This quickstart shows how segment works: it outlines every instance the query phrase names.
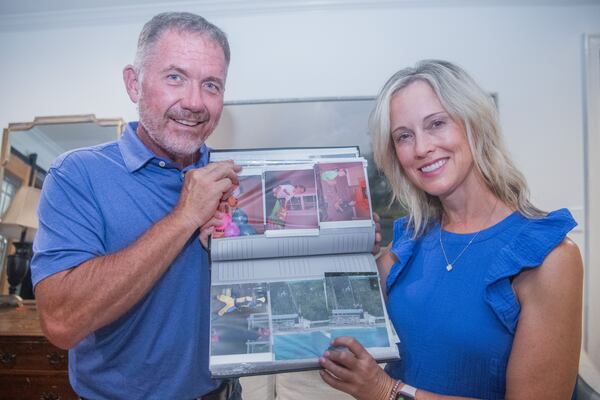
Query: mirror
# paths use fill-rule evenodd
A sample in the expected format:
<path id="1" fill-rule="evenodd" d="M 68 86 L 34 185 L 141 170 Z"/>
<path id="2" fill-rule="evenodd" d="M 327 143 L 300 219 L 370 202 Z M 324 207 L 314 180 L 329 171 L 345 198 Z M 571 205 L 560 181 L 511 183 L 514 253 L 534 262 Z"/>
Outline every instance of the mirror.
<path id="1" fill-rule="evenodd" d="M 0 192 L 0 215 L 4 216 L 0 222 L 0 294 L 6 294 L 9 290 L 7 278 L 7 260 L 16 255 L 27 258 L 31 256 L 30 246 L 37 226 L 37 219 L 34 208 L 46 174 L 53 160 L 64 152 L 77 148 L 99 144 L 117 139 L 123 130 L 125 123 L 121 118 L 101 119 L 92 114 L 84 115 L 56 116 L 36 117 L 32 122 L 12 123 L 3 130 L 2 145 L 0 152 L 0 180 L 2 184 Z M 26 286 L 31 284 L 27 277 L 22 277 L 23 283 L 18 287 L 10 286 L 10 291 L 22 294 L 26 298 L 32 298 L 32 290 Z M 13 243 L 27 243 L 25 251 L 17 245 L 17 252 Z M 24 268 L 15 268 L 10 264 L 11 273 L 18 269 L 20 274 Z"/>

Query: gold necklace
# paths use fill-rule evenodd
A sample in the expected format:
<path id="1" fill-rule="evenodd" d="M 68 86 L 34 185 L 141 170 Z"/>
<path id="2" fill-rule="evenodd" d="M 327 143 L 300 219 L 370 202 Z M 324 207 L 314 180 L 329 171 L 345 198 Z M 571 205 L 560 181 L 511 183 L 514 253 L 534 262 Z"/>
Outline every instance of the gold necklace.
<path id="1" fill-rule="evenodd" d="M 472 238 L 471 238 L 467 244 L 458 255 L 452 262 L 449 261 L 443 245 L 442 237 L 443 223 L 443 213 L 440 224 L 439 239 L 440 246 L 442 250 L 446 264 L 446 270 L 449 272 L 453 270 L 456 263 L 463 254 L 468 248 L 475 239 L 485 228 L 489 223 L 498 203 L 497 199 L 496 202 L 490 214 L 486 223 L 482 229 L 476 232 Z"/>

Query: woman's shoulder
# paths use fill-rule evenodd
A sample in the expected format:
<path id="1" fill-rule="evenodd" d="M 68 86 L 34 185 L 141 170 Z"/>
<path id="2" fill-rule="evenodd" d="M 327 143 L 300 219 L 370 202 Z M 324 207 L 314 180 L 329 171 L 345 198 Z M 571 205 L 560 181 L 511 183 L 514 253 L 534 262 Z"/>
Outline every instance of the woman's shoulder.
<path id="1" fill-rule="evenodd" d="M 390 251 L 396 255 L 396 257 L 401 258 L 403 254 L 407 251 L 411 251 L 414 244 L 414 232 L 409 223 L 410 220 L 408 215 L 399 218 L 394 221 L 393 228 L 393 237 L 390 249 Z"/>
<path id="2" fill-rule="evenodd" d="M 574 242 L 566 236 L 577 224 L 568 209 L 560 209 L 539 217 L 530 217 L 520 216 L 518 224 L 519 229 L 512 233 L 510 240 L 502 246 L 495 260 L 490 266 L 486 280 L 486 300 L 492 307 L 509 331 L 514 332 L 520 309 L 520 305 L 513 289 L 513 284 L 527 276 L 544 275 L 540 278 L 545 278 L 547 274 L 552 274 L 551 279 L 570 274 L 569 269 L 576 268 L 580 259 L 579 252 Z"/>
<path id="3" fill-rule="evenodd" d="M 567 235 L 577 224 L 569 210 L 565 208 L 549 212 L 545 216 L 535 217 L 523 217 L 520 229 L 512 237 L 509 247 L 515 256 L 536 260 L 535 265 L 539 265 L 547 255 L 563 242 Z"/>
<path id="4" fill-rule="evenodd" d="M 581 254 L 577 245 L 574 241 L 566 237 L 552 249 L 540 264 L 540 268 L 536 268 L 528 269 L 514 279 L 514 286 L 518 297 L 521 302 L 525 297 L 525 293 L 538 297 L 546 295 L 556 295 L 558 296 L 567 291 L 569 287 L 577 287 L 583 279 L 583 264 Z"/>
<path id="5" fill-rule="evenodd" d="M 393 239 L 389 247 L 389 254 L 393 255 L 393 257 L 387 257 L 385 261 L 389 264 L 392 264 L 386 279 L 386 285 L 387 293 L 396 281 L 401 273 L 405 268 L 412 256 L 416 241 L 409 223 L 409 216 L 405 216 L 395 220 L 393 230 Z"/>

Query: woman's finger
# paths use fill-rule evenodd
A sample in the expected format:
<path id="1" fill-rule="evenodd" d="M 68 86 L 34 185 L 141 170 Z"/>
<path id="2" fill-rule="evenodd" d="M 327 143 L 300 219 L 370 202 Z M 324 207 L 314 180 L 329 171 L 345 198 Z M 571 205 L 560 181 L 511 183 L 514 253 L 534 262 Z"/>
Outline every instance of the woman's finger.
<path id="1" fill-rule="evenodd" d="M 334 388 L 341 391 L 348 393 L 350 389 L 347 387 L 348 385 L 338 379 L 329 372 L 326 370 L 320 370 L 319 373 L 323 381 L 324 381 L 329 385 Z"/>
<path id="2" fill-rule="evenodd" d="M 321 366 L 331 373 L 341 381 L 350 382 L 353 380 L 353 375 L 352 371 L 330 359 L 331 354 L 327 354 L 330 352 L 326 352 L 324 356 L 320 361 Z"/>

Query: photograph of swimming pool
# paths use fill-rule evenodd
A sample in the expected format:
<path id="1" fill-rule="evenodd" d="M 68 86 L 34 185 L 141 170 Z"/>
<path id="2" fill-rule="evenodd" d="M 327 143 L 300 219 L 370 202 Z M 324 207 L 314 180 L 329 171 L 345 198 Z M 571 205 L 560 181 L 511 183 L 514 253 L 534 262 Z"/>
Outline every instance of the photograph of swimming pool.
<path id="1" fill-rule="evenodd" d="M 386 348 L 392 346 L 384 312 L 377 273 L 326 273 L 321 279 L 311 279 L 213 286 L 212 297 L 211 329 L 212 333 L 211 356 L 254 355 L 262 354 L 261 361 L 281 361 L 318 359 L 329 346 L 332 339 L 339 336 L 353 336 L 368 348 Z"/>

